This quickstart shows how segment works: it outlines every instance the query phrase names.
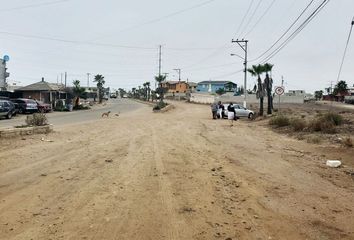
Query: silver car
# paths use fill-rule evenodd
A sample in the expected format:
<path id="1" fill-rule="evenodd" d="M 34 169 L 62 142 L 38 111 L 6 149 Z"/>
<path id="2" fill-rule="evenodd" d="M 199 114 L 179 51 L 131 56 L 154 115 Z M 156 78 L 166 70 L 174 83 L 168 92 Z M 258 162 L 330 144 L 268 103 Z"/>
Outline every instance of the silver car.
<path id="1" fill-rule="evenodd" d="M 236 112 L 236 117 L 238 118 L 242 117 L 246 117 L 250 119 L 252 119 L 254 115 L 254 113 L 253 111 L 246 108 L 238 104 L 233 104 L 234 107 Z M 228 114 L 228 108 L 229 104 L 223 104 L 224 108 L 223 114 L 223 118 L 227 118 Z M 218 112 L 219 116 L 217 117 L 220 117 L 220 112 L 219 114 Z"/>

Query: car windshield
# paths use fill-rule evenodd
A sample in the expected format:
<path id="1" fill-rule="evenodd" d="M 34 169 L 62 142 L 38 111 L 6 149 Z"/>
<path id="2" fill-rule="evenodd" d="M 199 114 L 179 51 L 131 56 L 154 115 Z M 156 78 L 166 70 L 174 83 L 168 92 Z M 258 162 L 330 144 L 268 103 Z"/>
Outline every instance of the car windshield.
<path id="1" fill-rule="evenodd" d="M 26 100 L 26 103 L 35 104 L 37 103 L 33 100 Z"/>

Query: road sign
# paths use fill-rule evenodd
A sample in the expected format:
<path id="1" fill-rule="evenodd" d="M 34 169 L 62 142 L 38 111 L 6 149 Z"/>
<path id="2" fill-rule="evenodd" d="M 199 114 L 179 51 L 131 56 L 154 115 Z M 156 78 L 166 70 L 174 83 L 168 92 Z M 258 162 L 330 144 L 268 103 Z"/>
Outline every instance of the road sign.
<path id="1" fill-rule="evenodd" d="M 275 93 L 280 96 L 281 95 L 283 95 L 285 91 L 284 87 L 276 87 L 275 89 Z"/>
<path id="2" fill-rule="evenodd" d="M 8 55 L 4 55 L 3 58 L 4 61 L 7 62 L 11 59 L 10 58 Z"/>

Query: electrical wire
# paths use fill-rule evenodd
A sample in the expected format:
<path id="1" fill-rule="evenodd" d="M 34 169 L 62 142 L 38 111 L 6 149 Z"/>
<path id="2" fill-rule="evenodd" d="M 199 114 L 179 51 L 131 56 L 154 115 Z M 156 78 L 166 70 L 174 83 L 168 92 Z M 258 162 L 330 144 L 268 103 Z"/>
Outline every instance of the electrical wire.
<path id="1" fill-rule="evenodd" d="M 353 28 L 354 22 L 354 16 L 352 21 L 348 37 L 345 48 L 343 56 L 340 67 L 339 72 L 337 78 L 337 84 L 339 81 L 342 70 L 346 55 L 348 47 L 350 41 Z"/>
<path id="2" fill-rule="evenodd" d="M 175 16 L 186 12 L 191 10 L 199 8 L 218 0 L 207 0 L 209 1 L 204 1 L 200 3 L 187 8 L 182 9 L 172 13 L 153 19 L 147 21 L 139 24 L 133 25 L 133 26 L 122 29 L 116 32 L 115 33 L 115 34 L 136 29 L 146 25 L 149 25 Z M 99 38 L 91 39 L 88 41 L 93 41 L 98 40 L 103 38 L 107 38 L 113 36 L 111 35 L 107 36 L 104 36 Z"/>
<path id="3" fill-rule="evenodd" d="M 278 47 L 270 54 L 260 62 L 264 63 L 267 62 L 277 54 L 303 30 L 317 15 L 329 2 L 331 0 L 324 0 L 312 13 L 294 32 Z"/>
<path id="4" fill-rule="evenodd" d="M 254 1 L 255 0 L 252 0 L 245 14 L 242 19 L 240 24 L 236 32 L 235 36 L 236 36 L 240 35 L 238 34 L 241 29 L 241 26 L 242 28 L 244 22 L 248 15 L 253 5 Z"/>
<path id="5" fill-rule="evenodd" d="M 249 25 L 252 21 L 260 6 L 263 0 L 259 0 L 258 3 L 255 8 L 248 21 L 244 27 L 240 34 L 241 37 L 243 34 L 247 29 Z"/>
<path id="6" fill-rule="evenodd" d="M 256 58 L 251 60 L 249 60 L 249 62 L 253 62 L 256 61 L 264 56 L 270 51 L 271 51 L 273 47 L 277 45 L 286 35 L 300 19 L 305 13 L 312 4 L 313 4 L 314 0 L 311 0 L 309 4 L 304 8 L 300 14 L 295 20 L 287 29 L 270 47 L 264 52 Z"/>
<path id="7" fill-rule="evenodd" d="M 273 0 L 266 10 L 264 12 L 258 19 L 248 32 L 245 35 L 245 39 L 246 37 L 246 36 L 250 34 L 258 25 L 267 14 L 273 6 L 276 1 L 277 0 Z"/>
<path id="8" fill-rule="evenodd" d="M 90 42 L 71 40 L 63 39 L 51 37 L 40 36 L 34 35 L 30 35 L 15 33 L 0 31 L 0 35 L 1 34 L 12 36 L 27 38 L 44 40 L 60 42 L 75 44 L 79 44 L 90 45 L 106 47 L 111 47 L 122 48 L 131 49 L 150 50 L 156 50 L 156 48 L 147 47 L 135 46 L 122 45 L 108 44 L 102 43 Z"/>
<path id="9" fill-rule="evenodd" d="M 4 9 L 0 9 L 0 12 L 7 12 L 12 11 L 25 9 L 30 8 L 42 7 L 43 6 L 52 5 L 56 4 L 71 1 L 69 0 L 58 0 L 56 1 L 46 2 L 34 4 L 32 4 L 16 7 Z"/>

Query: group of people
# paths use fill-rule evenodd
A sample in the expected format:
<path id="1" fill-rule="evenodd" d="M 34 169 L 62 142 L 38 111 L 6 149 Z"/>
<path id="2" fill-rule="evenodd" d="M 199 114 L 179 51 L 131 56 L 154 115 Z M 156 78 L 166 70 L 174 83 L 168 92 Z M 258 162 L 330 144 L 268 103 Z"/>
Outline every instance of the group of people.
<path id="1" fill-rule="evenodd" d="M 216 102 L 211 105 L 212 115 L 213 119 L 224 118 L 225 116 L 225 107 L 220 100 L 217 104 Z M 228 105 L 227 110 L 228 114 L 227 115 L 228 120 L 230 120 L 231 127 L 232 125 L 233 127 L 233 122 L 237 120 L 236 111 L 234 106 L 232 102 Z"/>

